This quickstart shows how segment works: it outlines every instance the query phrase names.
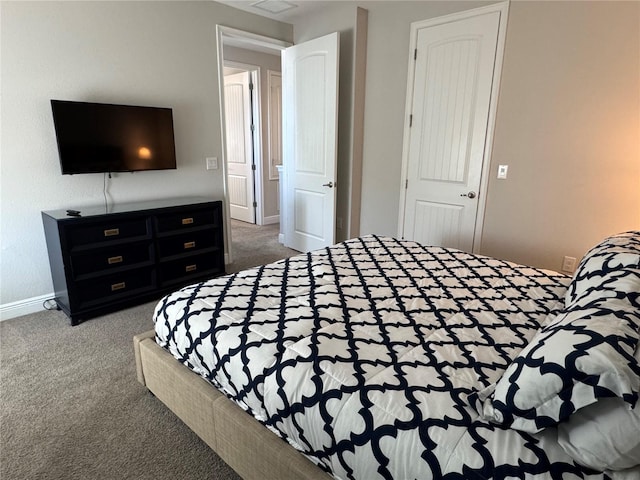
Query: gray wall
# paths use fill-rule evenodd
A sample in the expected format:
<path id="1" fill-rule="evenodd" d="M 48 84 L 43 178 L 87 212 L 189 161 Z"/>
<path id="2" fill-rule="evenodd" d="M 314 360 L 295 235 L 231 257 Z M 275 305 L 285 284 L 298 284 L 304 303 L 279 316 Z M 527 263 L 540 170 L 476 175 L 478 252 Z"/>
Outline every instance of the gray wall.
<path id="1" fill-rule="evenodd" d="M 198 195 L 223 198 L 222 169 L 205 171 L 205 156 L 222 157 L 221 147 L 217 55 L 216 23 L 289 41 L 293 40 L 291 26 L 212 2 L 191 1 L 131 2 L 3 2 L 1 6 L 1 79 L 2 111 L 1 156 L 0 305 L 51 294 L 52 287 L 40 211 L 61 208 L 77 208 L 103 204 L 103 174 L 61 176 L 49 102 L 51 98 L 173 107 L 178 170 L 116 175 L 109 181 L 108 196 L 115 202 Z"/>
<path id="2" fill-rule="evenodd" d="M 511 4 L 497 117 L 489 192 L 482 242 L 482 253 L 559 270 L 564 255 L 580 258 L 588 248 L 607 235 L 640 227 L 640 2 L 535 2 L 519 1 Z M 509 164 L 509 180 L 496 180 L 495 175 L 498 164 Z"/>

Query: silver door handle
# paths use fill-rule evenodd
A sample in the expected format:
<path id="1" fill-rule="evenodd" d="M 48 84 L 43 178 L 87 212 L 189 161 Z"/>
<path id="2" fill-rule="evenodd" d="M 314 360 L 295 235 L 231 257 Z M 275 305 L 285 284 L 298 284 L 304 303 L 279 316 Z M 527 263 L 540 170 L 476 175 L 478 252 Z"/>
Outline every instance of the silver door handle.
<path id="1" fill-rule="evenodd" d="M 475 198 L 476 197 L 476 193 L 472 191 L 471 192 L 465 193 L 460 194 L 461 197 L 467 197 L 471 199 Z"/>
<path id="2" fill-rule="evenodd" d="M 333 182 L 328 182 L 328 183 L 321 185 L 324 186 L 331 188 L 333 187 Z"/>

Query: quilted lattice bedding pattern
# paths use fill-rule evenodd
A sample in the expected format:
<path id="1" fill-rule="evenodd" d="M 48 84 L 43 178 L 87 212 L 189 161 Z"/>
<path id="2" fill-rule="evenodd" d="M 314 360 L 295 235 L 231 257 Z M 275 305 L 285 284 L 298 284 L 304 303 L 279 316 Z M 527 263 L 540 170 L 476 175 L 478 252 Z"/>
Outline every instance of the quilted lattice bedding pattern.
<path id="1" fill-rule="evenodd" d="M 184 288 L 164 298 L 155 309 L 155 341 L 336 478 L 369 480 L 386 478 L 401 479 L 567 478 L 609 478 L 575 464 L 561 449 L 550 429 L 534 435 L 482 422 L 466 397 L 496 382 L 517 355 L 543 326 L 552 321 L 562 309 L 569 277 L 458 251 L 370 235 L 325 249 Z"/>

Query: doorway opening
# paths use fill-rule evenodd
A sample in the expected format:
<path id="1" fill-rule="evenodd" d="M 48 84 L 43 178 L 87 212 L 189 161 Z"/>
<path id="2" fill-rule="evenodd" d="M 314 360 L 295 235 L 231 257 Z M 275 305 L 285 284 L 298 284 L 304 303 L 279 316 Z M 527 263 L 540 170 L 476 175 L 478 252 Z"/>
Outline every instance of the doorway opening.
<path id="1" fill-rule="evenodd" d="M 233 247 L 234 225 L 240 225 L 233 218 L 259 227 L 280 223 L 280 179 L 276 167 L 282 156 L 273 153 L 274 147 L 282 143 L 273 141 L 273 132 L 282 132 L 281 125 L 275 125 L 269 108 L 271 87 L 269 79 L 281 72 L 281 51 L 292 44 L 283 41 L 218 25 L 217 29 L 218 45 L 218 64 L 220 89 L 224 184 L 227 256 L 226 263 L 233 263 Z M 246 97 L 238 85 L 248 76 L 254 89 Z M 228 89 L 237 91 L 227 98 L 227 83 L 224 79 L 238 74 L 228 83 L 237 85 Z M 253 127 L 246 121 L 253 116 Z M 245 160 L 239 161 L 244 152 Z"/>

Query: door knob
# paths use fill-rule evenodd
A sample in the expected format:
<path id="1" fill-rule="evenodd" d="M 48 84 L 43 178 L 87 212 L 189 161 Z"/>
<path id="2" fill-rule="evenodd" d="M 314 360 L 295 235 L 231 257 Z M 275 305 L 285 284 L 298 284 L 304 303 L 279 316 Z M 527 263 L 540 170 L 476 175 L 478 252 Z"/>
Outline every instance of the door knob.
<path id="1" fill-rule="evenodd" d="M 471 199 L 475 198 L 476 197 L 476 193 L 472 191 L 471 192 L 465 193 L 460 194 L 461 197 L 467 197 Z"/>
<path id="2" fill-rule="evenodd" d="M 333 182 L 328 182 L 328 183 L 321 185 L 324 186 L 331 188 L 333 187 Z"/>

